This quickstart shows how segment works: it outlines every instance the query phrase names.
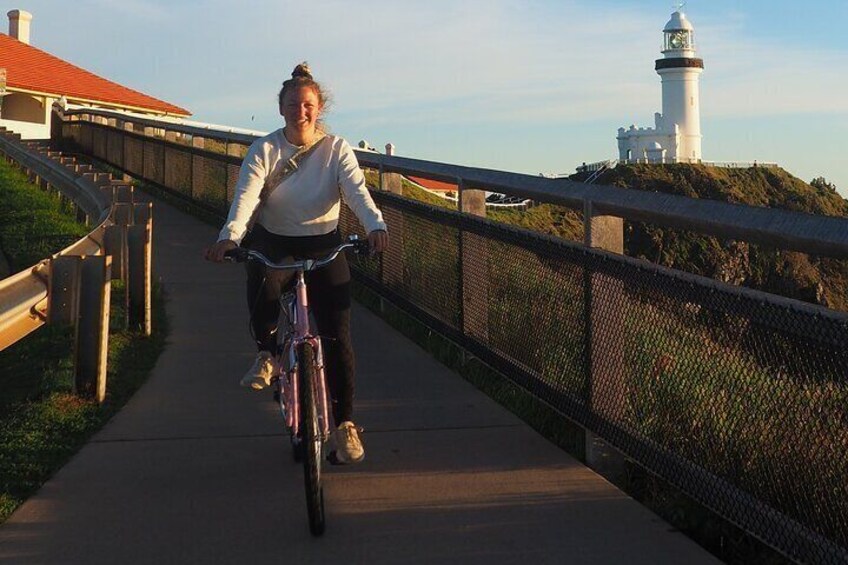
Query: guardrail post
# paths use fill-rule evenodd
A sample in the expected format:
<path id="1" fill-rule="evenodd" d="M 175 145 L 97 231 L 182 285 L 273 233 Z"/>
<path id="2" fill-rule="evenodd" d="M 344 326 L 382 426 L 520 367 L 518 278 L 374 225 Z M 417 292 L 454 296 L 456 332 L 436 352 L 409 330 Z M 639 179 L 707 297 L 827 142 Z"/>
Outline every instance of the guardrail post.
<path id="1" fill-rule="evenodd" d="M 488 256 L 489 252 L 487 238 L 465 231 L 460 228 L 459 239 L 460 280 L 462 305 L 461 314 L 461 329 L 463 333 L 484 343 L 488 343 Z M 457 180 L 460 212 L 482 217 L 486 217 L 485 191 L 465 188 L 462 178 Z"/>
<path id="2" fill-rule="evenodd" d="M 80 272 L 79 313 L 76 326 L 74 363 L 75 369 L 74 389 L 75 393 L 83 396 L 96 398 L 99 403 L 105 399 L 106 387 L 109 317 L 110 304 L 111 256 L 105 256 L 86 256 L 81 258 Z"/>
<path id="3" fill-rule="evenodd" d="M 602 419 L 615 424 L 625 416 L 627 391 L 624 376 L 623 330 L 625 306 L 624 281 L 586 268 L 584 282 L 584 302 L 586 309 L 586 338 L 588 405 L 591 412 Z M 584 242 L 586 246 L 623 254 L 623 219 L 619 217 L 596 215 L 590 200 L 584 205 Z M 594 433 L 587 430 L 585 440 L 585 453 L 587 465 L 606 476 L 617 475 L 622 472 L 624 457 Z"/>
<path id="4" fill-rule="evenodd" d="M 76 322 L 78 315 L 80 272 L 81 258 L 77 256 L 59 256 L 50 260 L 48 287 L 48 302 L 47 323 L 53 325 L 60 324 L 69 325 Z"/>
<path id="5" fill-rule="evenodd" d="M 139 327 L 145 336 L 151 335 L 152 331 L 151 265 L 152 261 L 152 202 L 134 205 L 134 225 L 128 228 L 127 238 L 128 246 L 128 276 L 127 291 L 129 307 L 127 311 L 128 322 L 131 328 Z"/>

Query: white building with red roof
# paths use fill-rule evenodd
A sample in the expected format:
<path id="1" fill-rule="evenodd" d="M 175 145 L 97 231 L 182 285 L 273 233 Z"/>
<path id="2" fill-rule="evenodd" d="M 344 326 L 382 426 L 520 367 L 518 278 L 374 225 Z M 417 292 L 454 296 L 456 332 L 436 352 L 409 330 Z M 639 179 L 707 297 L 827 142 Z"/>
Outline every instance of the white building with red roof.
<path id="1" fill-rule="evenodd" d="M 24 139 L 45 139 L 50 137 L 52 107 L 55 102 L 137 113 L 166 118 L 184 118 L 191 115 L 188 110 L 105 79 L 30 45 L 29 40 L 32 15 L 22 10 L 9 11 L 9 35 L 0 33 L 0 126 L 21 134 Z"/>

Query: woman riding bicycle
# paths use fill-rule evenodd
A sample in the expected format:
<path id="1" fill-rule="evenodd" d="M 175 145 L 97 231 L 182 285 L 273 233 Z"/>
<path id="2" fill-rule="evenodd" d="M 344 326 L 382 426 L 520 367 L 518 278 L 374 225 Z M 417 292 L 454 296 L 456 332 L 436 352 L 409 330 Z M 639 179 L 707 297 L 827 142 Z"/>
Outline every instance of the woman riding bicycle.
<path id="1" fill-rule="evenodd" d="M 295 66 L 291 79 L 285 81 L 278 95 L 279 109 L 286 126 L 253 142 L 243 162 L 228 218 L 215 244 L 206 250 L 206 258 L 215 262 L 223 261 L 225 252 L 241 244 L 264 254 L 272 261 L 281 262 L 286 258 L 316 258 L 325 255 L 341 242 L 338 226 L 341 196 L 365 228 L 372 251 L 383 252 L 388 242 L 386 226 L 365 185 L 365 180 L 352 149 L 344 139 L 324 133 L 320 119 L 327 99 L 321 87 L 313 78 L 307 64 Z M 324 268 L 309 274 L 308 297 L 324 347 L 326 368 L 336 430 L 334 434 L 335 460 L 344 463 L 360 462 L 364 457 L 364 450 L 352 419 L 353 407 L 355 362 L 350 333 L 350 273 L 344 253 Z M 241 385 L 257 390 L 268 386 L 277 370 L 274 356 L 280 297 L 292 277 L 292 272 L 271 270 L 251 261 L 247 266 L 247 296 L 252 328 L 259 352 L 253 365 L 241 380 Z M 249 239 L 244 239 L 251 223 Z M 295 166 L 287 165 L 293 157 Z"/>

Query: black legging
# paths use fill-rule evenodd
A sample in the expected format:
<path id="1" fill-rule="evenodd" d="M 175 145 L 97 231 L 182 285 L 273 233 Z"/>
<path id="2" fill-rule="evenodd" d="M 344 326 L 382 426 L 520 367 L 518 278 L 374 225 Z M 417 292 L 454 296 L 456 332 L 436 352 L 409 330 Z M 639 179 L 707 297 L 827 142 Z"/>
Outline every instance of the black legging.
<path id="1" fill-rule="evenodd" d="M 332 401 L 332 410 L 336 424 L 352 420 L 354 388 L 355 362 L 350 333 L 350 271 L 344 254 L 340 254 L 333 262 L 321 269 L 307 273 L 308 300 L 322 340 L 328 384 Z M 274 352 L 276 347 L 275 331 L 279 314 L 279 298 L 293 276 L 293 272 L 271 270 L 255 262 L 247 262 L 247 295 L 252 327 L 259 351 Z M 276 262 L 281 262 L 285 257 L 312 258 L 324 257 L 342 241 L 338 231 L 318 236 L 293 237 L 276 235 L 257 225 L 252 230 L 249 240 L 245 244 Z"/>

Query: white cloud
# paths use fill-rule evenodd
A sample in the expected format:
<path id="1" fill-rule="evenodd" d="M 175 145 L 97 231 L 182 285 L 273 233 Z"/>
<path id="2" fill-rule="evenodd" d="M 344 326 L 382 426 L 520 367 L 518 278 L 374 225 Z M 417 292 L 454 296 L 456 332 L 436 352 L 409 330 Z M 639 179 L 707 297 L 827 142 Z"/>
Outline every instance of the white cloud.
<path id="1" fill-rule="evenodd" d="M 254 38 L 244 38 L 248 45 L 258 40 L 273 43 L 249 47 L 281 54 L 252 67 L 257 72 L 273 72 L 282 80 L 296 61 L 306 58 L 335 95 L 340 113 L 368 115 L 368 119 L 409 125 L 431 121 L 463 123 L 494 122 L 506 123 L 563 121 L 617 118 L 624 124 L 651 125 L 653 112 L 660 110 L 660 84 L 652 63 L 659 56 L 662 20 L 640 7 L 607 7 L 574 1 L 552 5 L 548 2 L 481 1 L 409 3 L 381 1 L 368 2 L 367 9 L 351 10 L 348 3 L 337 1 L 287 5 L 285 11 L 289 19 L 306 25 L 285 25 L 276 36 L 259 29 Z M 848 57 L 846 53 L 802 50 L 773 42 L 766 44 L 739 39 L 747 20 L 739 14 L 724 19 L 720 26 L 695 26 L 707 68 L 701 80 L 704 88 L 703 110 L 706 115 L 738 116 L 817 112 L 844 112 L 848 107 L 848 99 L 841 94 L 848 89 Z"/>

